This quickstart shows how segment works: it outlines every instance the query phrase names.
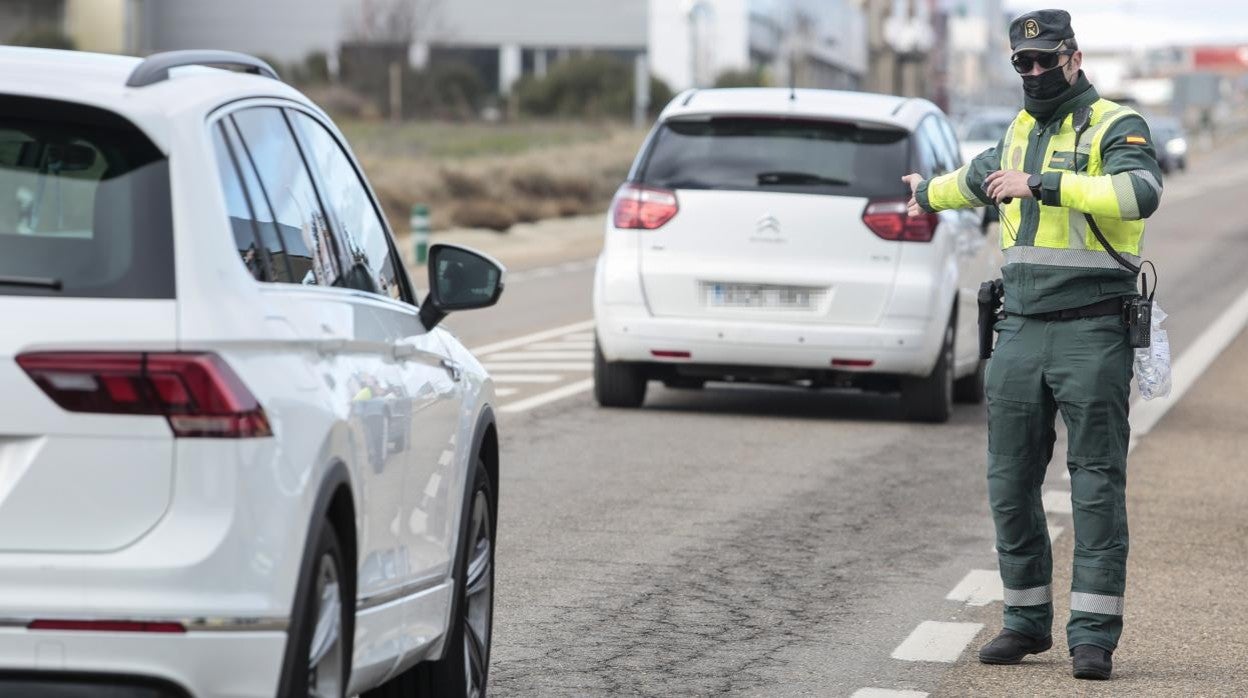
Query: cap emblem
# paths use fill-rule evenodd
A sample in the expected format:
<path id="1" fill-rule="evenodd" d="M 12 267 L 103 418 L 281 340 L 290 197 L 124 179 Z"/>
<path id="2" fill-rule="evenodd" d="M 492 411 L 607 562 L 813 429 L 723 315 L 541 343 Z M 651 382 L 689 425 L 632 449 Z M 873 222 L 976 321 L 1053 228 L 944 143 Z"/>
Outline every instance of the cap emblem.
<path id="1" fill-rule="evenodd" d="M 1025 38 L 1030 39 L 1035 38 L 1040 34 L 1038 23 L 1033 19 L 1027 19 L 1024 25 L 1024 32 Z"/>

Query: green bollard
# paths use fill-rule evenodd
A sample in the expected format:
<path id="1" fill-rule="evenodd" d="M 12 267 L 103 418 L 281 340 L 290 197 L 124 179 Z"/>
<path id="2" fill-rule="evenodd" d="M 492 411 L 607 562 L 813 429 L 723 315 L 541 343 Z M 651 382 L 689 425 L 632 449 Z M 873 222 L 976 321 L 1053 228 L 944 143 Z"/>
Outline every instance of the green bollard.
<path id="1" fill-rule="evenodd" d="M 415 249 L 416 264 L 424 264 L 427 260 L 429 243 L 431 232 L 429 209 L 427 205 L 421 204 L 414 204 L 411 209 L 409 225 Z"/>

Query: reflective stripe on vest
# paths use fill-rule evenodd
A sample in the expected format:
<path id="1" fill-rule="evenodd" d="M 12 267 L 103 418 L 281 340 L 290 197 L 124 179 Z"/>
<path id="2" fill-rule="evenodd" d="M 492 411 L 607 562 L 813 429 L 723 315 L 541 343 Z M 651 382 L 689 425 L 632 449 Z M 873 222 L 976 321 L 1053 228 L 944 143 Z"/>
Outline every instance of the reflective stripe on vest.
<path id="1" fill-rule="evenodd" d="M 1093 255 L 1065 255 L 1056 257 L 1026 253 L 1008 253 L 1016 244 L 1016 236 L 1022 221 L 1020 198 L 1001 206 L 1001 244 L 1006 253 L 1006 262 L 1048 264 L 1043 259 L 1055 259 L 1066 262 L 1061 266 L 1087 266 L 1095 268 L 1118 268 L 1089 228 L 1082 212 L 1074 208 L 1040 205 L 1034 244 L 1036 249 L 1097 252 Z M 1103 140 L 1113 122 L 1137 112 L 1108 100 L 1102 99 L 1093 104 L 1090 125 L 1080 138 L 1076 153 L 1072 114 L 1065 117 L 1058 132 L 1050 137 L 1041 161 L 1041 172 L 1064 171 L 1070 173 L 1083 160 L 1087 167 L 1079 173 L 1094 177 L 1104 176 L 1102 153 Z M 1131 176 L 1135 175 L 1160 194 L 1161 185 L 1147 170 L 1114 174 L 1081 191 L 1080 197 L 1102 202 L 1108 197 L 1116 202 L 1120 217 L 1094 216 L 1099 229 L 1116 250 L 1132 261 L 1140 254 L 1144 227 Z M 1004 137 L 1000 165 L 1002 169 L 1021 169 L 1026 159 L 1030 133 L 1037 123 L 1024 109 L 1018 115 Z"/>

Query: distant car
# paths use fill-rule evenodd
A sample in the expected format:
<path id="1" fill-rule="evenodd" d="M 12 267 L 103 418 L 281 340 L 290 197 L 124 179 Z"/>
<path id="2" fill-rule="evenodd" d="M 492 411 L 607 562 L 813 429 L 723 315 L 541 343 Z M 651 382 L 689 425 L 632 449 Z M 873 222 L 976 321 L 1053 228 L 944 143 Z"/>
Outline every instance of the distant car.
<path id="1" fill-rule="evenodd" d="M 331 119 L 260 60 L 241 54 L 196 51 L 155 54 L 144 59 L 64 51 L 0 48 L 0 441 L 0 696 L 347 696 L 380 687 L 386 696 L 411 695 L 418 685 L 450 697 L 485 695 L 491 637 L 498 472 L 493 383 L 479 362 L 438 323 L 448 312 L 492 305 L 502 290 L 501 266 L 465 248 L 435 245 L 430 252 L 430 292 L 419 303 L 368 181 Z M 252 76 L 203 66 L 240 66 Z"/>
<path id="2" fill-rule="evenodd" d="M 1168 174 L 1178 171 L 1185 171 L 1187 166 L 1187 158 L 1188 144 L 1186 134 L 1181 124 L 1177 119 L 1170 117 L 1148 117 L 1148 122 L 1154 143 L 1159 165 L 1163 173 Z"/>
<path id="3" fill-rule="evenodd" d="M 597 346 L 594 368 L 595 397 L 603 406 L 638 407 L 644 402 L 648 381 L 659 380 L 672 387 L 695 388 L 719 380 L 900 391 L 905 413 L 913 419 L 937 422 L 948 419 L 954 397 L 975 403 L 982 398 L 982 370 L 976 336 L 976 294 L 980 283 L 995 272 L 994 247 L 971 210 L 907 217 L 908 188 L 900 178 L 913 170 L 929 177 L 961 166 L 955 134 L 940 109 L 926 100 L 850 92 L 752 88 L 699 90 L 682 93 L 665 108 L 616 195 L 607 220 L 604 249 L 597 263 L 594 291 Z"/>
<path id="4" fill-rule="evenodd" d="M 963 161 L 968 162 L 989 148 L 996 147 L 1018 114 L 1017 110 L 988 109 L 977 111 L 958 124 L 957 133 L 961 143 L 960 151 Z"/>

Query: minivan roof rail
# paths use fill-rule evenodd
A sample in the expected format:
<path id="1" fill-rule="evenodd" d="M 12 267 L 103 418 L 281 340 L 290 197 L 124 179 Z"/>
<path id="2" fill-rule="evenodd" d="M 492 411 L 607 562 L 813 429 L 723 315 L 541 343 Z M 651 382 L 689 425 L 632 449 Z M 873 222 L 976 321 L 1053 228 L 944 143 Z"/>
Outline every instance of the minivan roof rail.
<path id="1" fill-rule="evenodd" d="M 240 67 L 246 72 L 281 81 L 278 73 L 266 62 L 253 56 L 239 52 L 219 50 L 178 50 L 158 53 L 149 56 L 138 65 L 130 75 L 126 83 L 127 87 L 143 87 L 158 83 L 168 79 L 170 69 L 192 65 Z"/>

